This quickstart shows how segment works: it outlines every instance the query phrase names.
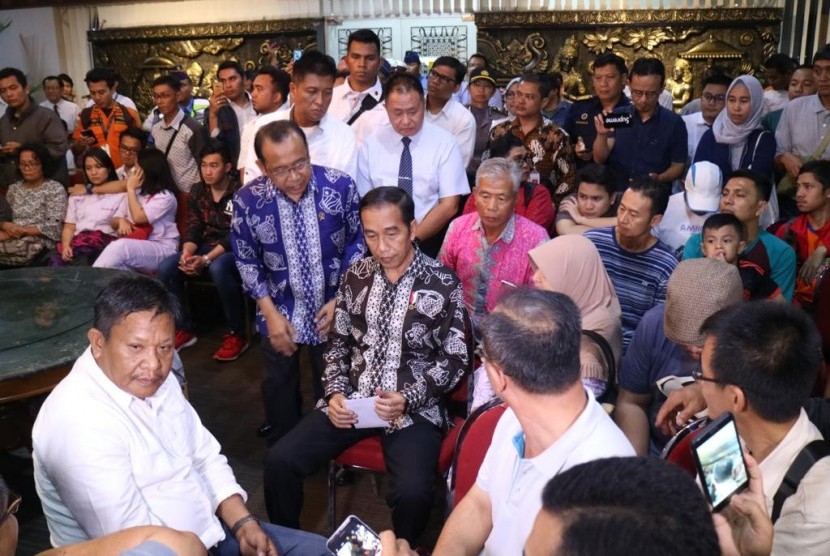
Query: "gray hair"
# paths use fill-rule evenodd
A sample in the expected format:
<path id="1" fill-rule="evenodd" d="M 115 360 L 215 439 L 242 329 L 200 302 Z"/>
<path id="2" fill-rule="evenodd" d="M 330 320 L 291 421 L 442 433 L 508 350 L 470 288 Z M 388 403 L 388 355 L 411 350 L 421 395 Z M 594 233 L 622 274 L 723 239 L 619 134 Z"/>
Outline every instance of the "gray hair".
<path id="1" fill-rule="evenodd" d="M 521 168 L 514 162 L 505 158 L 491 158 L 482 162 L 476 173 L 475 184 L 478 185 L 481 180 L 486 178 L 491 180 L 498 179 L 507 179 L 512 185 L 512 189 L 515 194 L 518 190 L 521 182 Z"/>

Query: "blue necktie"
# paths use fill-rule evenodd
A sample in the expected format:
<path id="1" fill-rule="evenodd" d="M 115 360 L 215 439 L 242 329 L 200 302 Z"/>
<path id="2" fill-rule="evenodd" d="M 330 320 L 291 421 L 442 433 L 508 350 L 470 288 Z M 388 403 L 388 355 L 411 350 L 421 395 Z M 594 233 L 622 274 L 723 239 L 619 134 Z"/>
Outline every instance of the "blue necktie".
<path id="1" fill-rule="evenodd" d="M 409 145 L 411 142 L 411 138 L 407 137 L 403 137 L 401 140 L 403 144 L 403 148 L 400 160 L 398 183 L 398 187 L 402 188 L 411 198 L 413 195 L 413 168 L 411 154 L 409 149 Z"/>

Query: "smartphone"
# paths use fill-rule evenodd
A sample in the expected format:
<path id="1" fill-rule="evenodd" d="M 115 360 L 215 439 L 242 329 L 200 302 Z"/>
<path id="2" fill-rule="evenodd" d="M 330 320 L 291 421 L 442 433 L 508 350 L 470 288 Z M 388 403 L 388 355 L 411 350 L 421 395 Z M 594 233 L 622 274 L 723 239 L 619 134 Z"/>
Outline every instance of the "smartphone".
<path id="1" fill-rule="evenodd" d="M 734 418 L 731 413 L 726 412 L 713 421 L 696 437 L 692 441 L 692 450 L 703 490 L 714 511 L 719 511 L 727 506 L 732 496 L 748 488 L 749 482 L 748 474 Z"/>
<path id="2" fill-rule="evenodd" d="M 349 515 L 327 541 L 327 547 L 334 556 L 381 556 L 381 551 L 380 537 L 356 515 Z"/>
<path id="3" fill-rule="evenodd" d="M 606 128 L 624 128 L 631 127 L 633 119 L 633 112 L 630 107 L 626 106 L 627 107 L 618 108 L 609 113 L 603 115 L 603 123 Z"/>
<path id="4" fill-rule="evenodd" d="M 213 91 L 214 96 L 223 94 L 223 87 L 220 81 L 216 80 L 217 81 L 214 81 L 212 85 Z"/>
<path id="5" fill-rule="evenodd" d="M 95 140 L 96 139 L 95 135 L 93 131 L 89 129 L 83 129 L 81 132 L 81 136 L 91 139 Z"/>
<path id="6" fill-rule="evenodd" d="M 301 58 L 303 54 L 303 50 L 299 49 L 295 49 L 294 51 L 293 49 L 293 59 L 295 62 Z"/>

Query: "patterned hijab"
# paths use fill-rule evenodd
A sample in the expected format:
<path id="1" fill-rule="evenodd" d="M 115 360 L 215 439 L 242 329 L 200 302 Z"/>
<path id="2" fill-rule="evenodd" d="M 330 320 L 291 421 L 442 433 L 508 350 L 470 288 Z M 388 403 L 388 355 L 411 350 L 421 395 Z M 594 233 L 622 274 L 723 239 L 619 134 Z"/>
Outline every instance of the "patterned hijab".
<path id="1" fill-rule="evenodd" d="M 751 102 L 751 111 L 748 120 L 740 125 L 734 124 L 728 116 L 727 108 L 723 109 L 716 118 L 712 128 L 717 143 L 733 145 L 745 142 L 750 133 L 756 129 L 760 128 L 764 105 L 763 87 L 755 77 L 748 75 L 741 75 L 730 84 L 726 94 L 727 99 L 737 85 L 743 85 L 749 91 Z"/>
<path id="2" fill-rule="evenodd" d="M 575 303 L 581 312 L 583 329 L 592 330 L 602 335 L 610 344 L 617 359 L 621 353 L 621 308 L 615 291 L 596 248 L 591 241 L 580 235 L 564 235 L 555 238 L 531 250 L 528 255 L 534 268 L 540 270 L 554 291 L 568 295 Z"/>

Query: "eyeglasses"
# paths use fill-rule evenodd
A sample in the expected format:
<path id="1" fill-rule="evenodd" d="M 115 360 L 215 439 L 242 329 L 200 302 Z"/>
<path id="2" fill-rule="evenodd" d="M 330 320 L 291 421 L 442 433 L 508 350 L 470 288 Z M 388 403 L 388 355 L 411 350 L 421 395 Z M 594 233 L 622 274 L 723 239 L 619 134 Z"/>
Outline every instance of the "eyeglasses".
<path id="1" fill-rule="evenodd" d="M 725 94 L 721 94 L 715 95 L 708 93 L 704 93 L 702 96 L 702 101 L 709 103 L 716 103 L 720 104 L 725 102 Z"/>
<path id="2" fill-rule="evenodd" d="M 8 491 L 8 502 L 7 507 L 0 516 L 0 524 L 4 523 L 9 516 L 17 513 L 22 502 L 22 497 L 18 494 L 12 491 Z"/>
<path id="3" fill-rule="evenodd" d="M 712 378 L 704 376 L 701 368 L 697 368 L 691 371 L 692 377 L 697 381 L 702 381 L 709 382 L 722 385 L 731 385 L 732 383 L 721 380 L 716 378 Z"/>
<path id="4" fill-rule="evenodd" d="M 268 171 L 269 176 L 273 179 L 279 179 L 281 180 L 289 176 L 292 172 L 298 174 L 307 169 L 310 165 L 310 161 L 307 159 L 303 159 L 296 162 L 289 167 L 282 167 L 273 169 Z"/>
<path id="5" fill-rule="evenodd" d="M 32 161 L 34 162 L 27 162 L 21 163 L 19 164 L 19 168 L 24 169 L 34 169 L 40 167 L 41 167 L 41 163 L 37 161 Z"/>
<path id="6" fill-rule="evenodd" d="M 428 75 L 429 78 L 436 80 L 443 85 L 451 84 L 457 81 L 453 78 L 445 76 L 439 73 L 435 70 L 431 70 Z"/>
<path id="7" fill-rule="evenodd" d="M 640 98 L 644 97 L 651 100 L 657 98 L 660 93 L 659 91 L 646 91 L 631 89 L 631 93 L 632 97 Z"/>

